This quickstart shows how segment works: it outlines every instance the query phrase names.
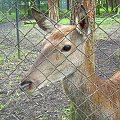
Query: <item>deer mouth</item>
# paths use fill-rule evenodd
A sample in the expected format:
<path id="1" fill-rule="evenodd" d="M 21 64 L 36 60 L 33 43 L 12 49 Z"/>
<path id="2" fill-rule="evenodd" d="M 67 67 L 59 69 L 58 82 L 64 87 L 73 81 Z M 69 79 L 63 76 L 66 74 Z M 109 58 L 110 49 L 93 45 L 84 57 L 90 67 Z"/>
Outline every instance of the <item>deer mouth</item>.
<path id="1" fill-rule="evenodd" d="M 19 87 L 21 91 L 28 91 L 32 89 L 33 87 L 33 82 L 29 80 L 24 80 L 26 81 L 21 82 Z"/>
<path id="2" fill-rule="evenodd" d="M 46 85 L 48 85 L 48 82 L 45 80 L 42 82 L 38 84 L 37 85 L 30 80 L 25 80 L 21 82 L 19 86 L 19 87 L 21 91 L 30 93 L 34 91 L 35 90 L 37 90 L 37 88 L 40 89 L 44 87 Z"/>

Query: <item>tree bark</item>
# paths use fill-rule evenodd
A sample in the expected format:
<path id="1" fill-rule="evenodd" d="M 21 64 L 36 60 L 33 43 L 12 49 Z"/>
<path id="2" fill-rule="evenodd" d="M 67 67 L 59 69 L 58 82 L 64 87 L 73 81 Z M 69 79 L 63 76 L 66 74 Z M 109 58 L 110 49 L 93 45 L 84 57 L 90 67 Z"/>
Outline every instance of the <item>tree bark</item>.
<path id="1" fill-rule="evenodd" d="M 97 11 L 96 11 L 99 16 L 100 14 L 100 8 L 101 8 L 100 4 L 100 0 L 98 0 L 97 5 Z"/>
<path id="2" fill-rule="evenodd" d="M 95 0 L 83 0 L 83 4 L 85 7 L 88 13 L 89 19 L 90 23 L 89 21 L 90 26 L 90 30 L 91 32 L 89 37 L 87 41 L 86 42 L 85 49 L 85 53 L 87 56 L 86 63 L 86 67 L 85 65 L 86 69 L 90 68 L 91 68 L 91 70 L 89 69 L 90 71 L 88 72 L 92 75 L 95 71 L 95 53 L 94 55 L 95 47 L 95 36 L 94 38 L 95 34 L 95 21 L 96 9 Z"/>
<path id="3" fill-rule="evenodd" d="M 70 6 L 69 2 L 71 1 L 67 0 L 67 10 L 69 10 L 69 6 Z"/>
<path id="4" fill-rule="evenodd" d="M 95 72 L 95 56 L 94 51 L 95 51 L 94 47 L 95 43 L 94 37 L 95 25 L 95 13 L 96 11 L 95 0 L 72 0 L 70 1 L 71 9 L 71 24 L 77 24 L 76 21 L 75 10 L 75 6 L 76 2 L 78 2 L 82 4 L 85 8 L 87 12 L 88 18 L 89 16 L 89 20 L 90 32 L 91 30 L 89 37 L 86 42 L 85 47 L 85 55 L 86 53 L 85 66 L 83 67 L 85 70 L 85 71 L 89 70 L 88 73 L 89 71 L 89 75 L 93 75 Z M 76 113 L 76 120 L 80 120 L 81 118 L 80 119 L 80 114 L 78 113 Z M 82 119 L 84 119 L 83 117 Z"/>
<path id="5" fill-rule="evenodd" d="M 11 15 L 11 11 L 12 5 L 11 1 L 9 1 L 9 15 Z"/>
<path id="6" fill-rule="evenodd" d="M 106 12 L 109 12 L 108 7 L 108 0 L 106 0 Z"/>
<path id="7" fill-rule="evenodd" d="M 118 8 L 120 3 L 120 0 L 108 0 L 108 2 L 111 8 L 111 12 L 115 12 L 116 14 L 118 12 Z M 114 8 L 115 8 L 115 9 L 114 10 Z"/>
<path id="8" fill-rule="evenodd" d="M 119 4 L 119 0 L 115 0 L 115 13 L 118 13 L 118 9 L 120 2 Z"/>
<path id="9" fill-rule="evenodd" d="M 93 74 L 95 71 L 95 62 L 94 47 L 95 42 L 94 38 L 94 35 L 95 31 L 94 33 L 95 27 L 95 15 L 96 9 L 95 0 L 71 0 L 71 4 L 70 2 L 71 8 L 71 24 L 76 24 L 75 18 L 76 20 L 75 11 L 75 6 L 76 2 L 80 2 L 79 3 L 83 4 L 83 5 L 85 8 L 87 12 L 87 14 L 89 18 L 89 22 L 90 30 L 91 32 L 87 41 L 86 42 L 85 46 L 85 50 L 87 57 L 86 66 L 84 67 L 87 67 L 92 68 L 90 72 L 89 70 L 90 74 Z"/>
<path id="10" fill-rule="evenodd" d="M 49 17 L 57 21 L 59 20 L 59 0 L 48 0 L 48 4 L 49 12 Z"/>

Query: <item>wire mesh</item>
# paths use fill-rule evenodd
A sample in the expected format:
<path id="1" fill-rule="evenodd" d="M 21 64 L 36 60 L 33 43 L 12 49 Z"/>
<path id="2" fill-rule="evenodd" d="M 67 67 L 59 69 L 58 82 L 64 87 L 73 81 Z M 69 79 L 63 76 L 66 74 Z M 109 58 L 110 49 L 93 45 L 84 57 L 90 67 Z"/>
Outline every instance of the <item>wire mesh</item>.
<path id="1" fill-rule="evenodd" d="M 97 105 L 92 101 L 91 97 L 104 87 L 104 83 L 99 87 L 89 78 L 93 75 L 89 76 L 84 72 L 69 58 L 74 52 L 74 51 L 67 55 L 59 49 L 57 49 L 64 58 L 60 64 L 60 65 L 56 65 L 54 60 L 58 58 L 57 57 L 51 60 L 50 61 L 49 56 L 55 52 L 56 48 L 54 44 L 49 38 L 50 33 L 47 33 L 40 29 L 33 18 L 31 14 L 31 7 L 35 7 L 41 11 L 43 15 L 49 16 L 49 11 L 53 6 L 57 7 L 59 18 L 57 15 L 57 22 L 52 29 L 56 29 L 61 35 L 65 34 L 61 30 L 56 27 L 57 24 L 70 24 L 72 20 L 70 15 L 72 10 L 75 6 L 70 6 L 70 0 L 51 1 L 52 6 L 48 5 L 50 1 L 44 0 L 36 0 L 27 1 L 19 0 L 19 1 L 13 1 L 1 0 L 0 13 L 0 119 L 3 120 L 61 120 L 75 120 L 75 117 L 71 118 L 71 112 L 70 103 L 70 99 L 73 99 L 76 103 L 75 104 L 76 110 L 80 111 L 81 113 L 78 120 L 93 120 L 92 115 L 99 113 L 97 119 L 103 120 L 112 119 L 116 111 L 111 114 L 108 113 L 107 116 L 105 111 L 101 111 L 101 104 Z M 96 27 L 94 31 L 95 31 L 95 48 L 92 54 L 93 56 L 95 53 L 95 63 L 96 73 L 100 78 L 109 79 L 111 82 L 110 76 L 120 70 L 120 30 L 120 5 L 119 1 L 112 3 L 112 1 L 108 1 L 96 0 L 96 19 L 95 23 Z M 37 67 L 43 63 L 41 62 L 35 66 L 32 72 L 37 71 L 45 77 L 44 81 L 48 81 L 50 84 L 43 87 L 35 91 L 30 95 L 26 92 L 22 92 L 19 88 L 21 81 L 25 74 L 33 65 L 40 54 L 42 54 L 43 46 L 45 39 L 51 45 L 53 49 L 47 55 L 43 55 L 45 61 L 47 61 L 47 64 L 51 64 L 55 69 L 52 69 L 50 74 L 46 75 L 43 68 L 40 69 Z M 93 86 L 97 88 L 95 92 L 94 90 L 88 97 L 82 90 L 84 86 L 88 81 Z M 120 100 L 118 104 L 116 104 L 116 101 L 111 100 L 113 95 L 120 92 L 118 88 L 115 92 L 111 92 L 108 96 L 106 96 L 108 103 L 109 101 L 118 109 L 118 113 L 120 113 Z M 54 75 L 54 74 L 57 69 L 56 75 L 60 74 L 66 80 L 61 83 L 61 80 L 54 82 L 50 80 L 50 75 Z M 71 66 L 71 70 L 69 69 L 67 73 L 60 70 L 58 67 L 63 64 L 67 61 Z M 75 81 L 76 75 L 73 81 L 71 81 L 72 77 L 71 76 L 77 72 L 83 77 L 82 83 Z M 63 87 L 67 80 L 66 87 L 72 84 L 72 90 L 74 89 L 73 95 L 72 93 L 66 94 Z M 75 44 L 71 40 L 71 44 L 75 46 L 75 52 L 77 49 L 82 56 L 86 56 L 84 52 L 78 48 L 84 43 Z M 64 43 L 64 40 L 70 41 L 69 35 L 65 35 L 63 40 L 56 45 L 59 46 Z M 89 105 L 85 111 L 85 106 L 88 100 L 93 109 L 89 114 L 89 106 Z M 16 19 L 15 8 L 19 13 L 19 20 L 16 24 Z M 73 96 L 77 96 L 80 101 L 83 101 L 78 105 Z M 115 89 L 120 83 L 117 83 L 110 88 Z M 84 58 L 79 66 L 84 66 L 85 61 Z M 105 91 L 100 91 L 104 97 L 106 95 Z M 72 69 L 76 69 L 72 73 L 68 74 Z M 79 94 L 85 97 L 84 98 L 78 97 Z M 18 3 L 18 8 L 15 7 L 16 2 Z M 16 28 L 18 30 L 19 36 L 16 32 Z M 19 48 L 17 39 L 19 37 Z M 119 74 L 116 78 L 120 79 Z M 120 96 L 115 96 L 119 99 Z M 59 3 L 58 7 L 55 5 Z M 29 77 L 31 73 L 27 76 Z M 118 120 L 120 116 L 116 119 Z M 17 26 L 18 23 L 19 29 Z M 79 83 L 79 85 L 75 84 Z M 18 50 L 20 53 L 19 55 Z"/>

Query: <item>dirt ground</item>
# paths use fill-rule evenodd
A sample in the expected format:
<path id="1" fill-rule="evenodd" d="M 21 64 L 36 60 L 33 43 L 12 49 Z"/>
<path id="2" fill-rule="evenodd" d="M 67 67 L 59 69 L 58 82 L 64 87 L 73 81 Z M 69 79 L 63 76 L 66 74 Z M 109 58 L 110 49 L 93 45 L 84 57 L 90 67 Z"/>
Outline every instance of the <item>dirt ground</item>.
<path id="1" fill-rule="evenodd" d="M 62 87 L 61 82 L 58 82 L 45 87 L 40 90 L 35 92 L 32 96 L 27 95 L 27 94 L 22 92 L 18 89 L 16 89 L 19 83 L 22 76 L 30 67 L 30 66 L 36 58 L 37 54 L 39 53 L 40 45 L 40 41 L 41 41 L 43 37 L 40 33 L 40 32 L 44 33 L 39 29 L 29 25 L 24 26 L 23 22 L 20 22 L 20 40 L 21 60 L 17 59 L 17 45 L 16 34 L 15 23 L 10 23 L 0 24 L 0 79 L 0 120 L 57 120 L 62 119 L 61 116 L 66 113 L 65 112 L 65 108 L 69 108 L 69 100 L 67 96 L 65 95 Z M 105 32 L 101 31 L 100 30 L 100 29 L 97 30 L 97 34 L 95 47 L 96 61 L 96 70 L 98 74 L 101 78 L 107 78 L 113 74 L 116 71 L 120 70 L 120 28 L 118 23 L 114 25 L 106 27 L 103 27 L 103 28 Z"/>

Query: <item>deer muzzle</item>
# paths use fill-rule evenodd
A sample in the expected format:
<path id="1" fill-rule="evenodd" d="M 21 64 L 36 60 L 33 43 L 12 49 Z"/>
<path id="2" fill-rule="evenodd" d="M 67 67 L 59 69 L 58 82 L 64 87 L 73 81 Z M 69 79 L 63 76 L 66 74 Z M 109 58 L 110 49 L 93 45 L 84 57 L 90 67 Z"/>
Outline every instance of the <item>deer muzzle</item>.
<path id="1" fill-rule="evenodd" d="M 19 87 L 21 91 L 25 91 L 24 92 L 28 91 L 28 92 L 32 91 L 35 87 L 35 86 L 31 80 L 26 80 L 21 82 Z"/>

